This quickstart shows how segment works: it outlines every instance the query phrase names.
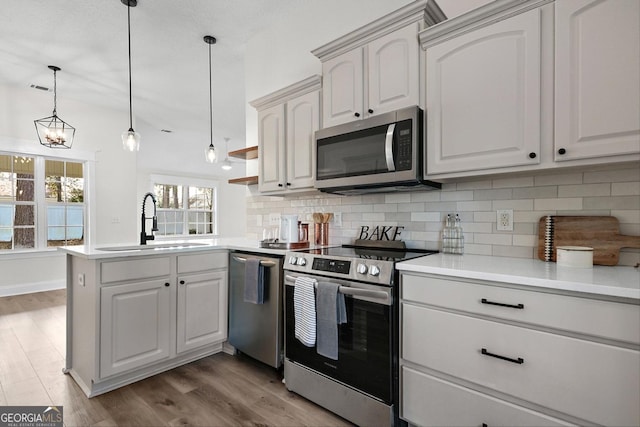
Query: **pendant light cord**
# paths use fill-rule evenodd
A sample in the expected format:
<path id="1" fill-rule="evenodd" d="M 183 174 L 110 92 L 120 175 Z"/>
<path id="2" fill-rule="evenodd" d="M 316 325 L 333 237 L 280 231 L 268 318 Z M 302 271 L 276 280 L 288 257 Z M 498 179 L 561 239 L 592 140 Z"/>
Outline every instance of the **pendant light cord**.
<path id="1" fill-rule="evenodd" d="M 57 82 L 56 75 L 56 69 L 54 69 L 54 99 L 53 116 L 56 116 L 57 110 L 57 85 L 56 80 Z"/>
<path id="2" fill-rule="evenodd" d="M 131 42 L 130 19 L 130 5 L 131 4 L 127 3 L 128 30 L 128 59 L 129 81 L 129 105 L 130 109 L 129 113 L 130 117 L 130 131 L 133 131 L 132 122 L 132 88 L 131 65 Z"/>
<path id="3" fill-rule="evenodd" d="M 212 72 L 211 49 L 211 45 L 209 42 L 209 87 L 210 85 L 209 92 L 209 96 L 210 118 L 210 145 L 214 146 L 213 145 L 213 121 L 212 98 Z"/>

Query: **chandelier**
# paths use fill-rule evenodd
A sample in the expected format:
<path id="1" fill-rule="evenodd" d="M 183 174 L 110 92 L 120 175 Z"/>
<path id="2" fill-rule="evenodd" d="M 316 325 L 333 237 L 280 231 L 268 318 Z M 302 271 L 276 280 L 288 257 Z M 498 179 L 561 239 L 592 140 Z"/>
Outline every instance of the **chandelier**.
<path id="1" fill-rule="evenodd" d="M 72 145 L 75 132 L 75 128 L 70 125 L 57 116 L 57 84 L 56 73 L 62 69 L 49 64 L 48 68 L 52 70 L 54 74 L 54 99 L 53 112 L 52 116 L 47 117 L 34 121 L 39 141 L 41 144 L 50 148 L 64 148 L 69 149 Z"/>

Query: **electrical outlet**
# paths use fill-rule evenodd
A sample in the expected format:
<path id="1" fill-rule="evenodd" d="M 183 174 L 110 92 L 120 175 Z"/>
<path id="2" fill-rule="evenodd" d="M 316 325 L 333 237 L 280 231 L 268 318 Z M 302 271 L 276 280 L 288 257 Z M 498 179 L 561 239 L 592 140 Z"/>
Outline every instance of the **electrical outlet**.
<path id="1" fill-rule="evenodd" d="M 513 231 L 513 210 L 509 209 L 503 210 L 497 210 L 497 231 Z"/>
<path id="2" fill-rule="evenodd" d="M 272 213 L 270 214 L 269 215 L 269 221 L 270 225 L 279 225 L 280 223 L 280 213 Z"/>
<path id="3" fill-rule="evenodd" d="M 340 212 L 334 212 L 332 221 L 334 226 L 339 227 L 343 226 L 342 225 L 342 213 Z"/>

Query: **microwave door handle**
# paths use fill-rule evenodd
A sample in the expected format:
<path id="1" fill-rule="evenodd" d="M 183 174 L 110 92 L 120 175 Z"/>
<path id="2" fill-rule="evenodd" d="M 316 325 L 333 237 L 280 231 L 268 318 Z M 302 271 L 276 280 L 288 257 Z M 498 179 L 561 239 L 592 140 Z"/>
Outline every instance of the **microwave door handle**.
<path id="1" fill-rule="evenodd" d="M 395 167 L 393 153 L 393 138 L 395 127 L 395 123 L 389 125 L 386 133 L 385 144 L 385 155 L 387 167 L 389 172 L 395 171 Z"/>

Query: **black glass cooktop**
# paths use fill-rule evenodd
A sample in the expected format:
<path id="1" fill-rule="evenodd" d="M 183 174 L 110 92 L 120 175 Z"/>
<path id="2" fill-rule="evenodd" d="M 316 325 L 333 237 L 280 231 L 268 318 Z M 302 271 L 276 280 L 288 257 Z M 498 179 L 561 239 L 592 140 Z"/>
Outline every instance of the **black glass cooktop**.
<path id="1" fill-rule="evenodd" d="M 433 254 L 439 252 L 434 250 L 412 249 L 396 249 L 380 248 L 362 247 L 346 245 L 340 246 L 305 250 L 300 252 L 309 253 L 313 255 L 320 255 L 328 257 L 334 256 L 388 261 L 397 262 L 403 261 L 422 256 Z"/>

